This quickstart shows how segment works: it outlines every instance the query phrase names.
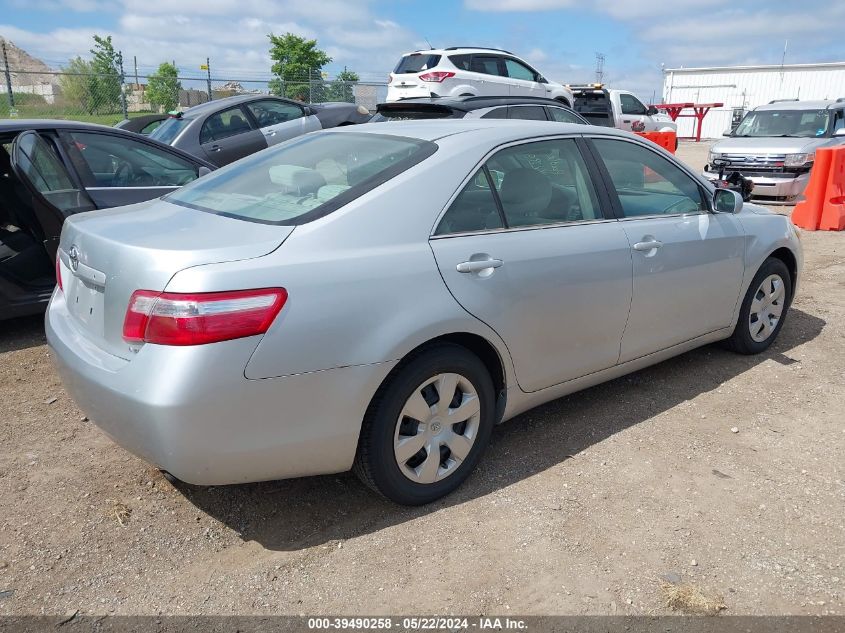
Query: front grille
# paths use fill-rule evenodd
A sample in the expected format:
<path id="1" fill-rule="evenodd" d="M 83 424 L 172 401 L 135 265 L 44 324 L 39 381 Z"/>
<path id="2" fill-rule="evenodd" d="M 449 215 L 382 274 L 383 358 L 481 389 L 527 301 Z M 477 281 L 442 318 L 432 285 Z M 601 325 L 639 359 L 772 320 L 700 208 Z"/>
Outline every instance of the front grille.
<path id="1" fill-rule="evenodd" d="M 785 154 L 760 154 L 756 155 L 723 153 L 717 158 L 714 157 L 713 165 L 717 168 L 723 166 L 727 168 L 734 169 L 765 171 L 782 171 L 784 166 Z"/>

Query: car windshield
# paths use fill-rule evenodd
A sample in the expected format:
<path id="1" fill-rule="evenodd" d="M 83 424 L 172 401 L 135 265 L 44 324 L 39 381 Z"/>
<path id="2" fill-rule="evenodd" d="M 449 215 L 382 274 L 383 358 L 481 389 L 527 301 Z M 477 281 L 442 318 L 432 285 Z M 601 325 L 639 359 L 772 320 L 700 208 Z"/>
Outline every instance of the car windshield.
<path id="1" fill-rule="evenodd" d="M 758 110 L 748 113 L 737 127 L 731 136 L 744 137 L 817 137 L 825 136 L 829 123 L 829 112 L 825 110 Z"/>
<path id="2" fill-rule="evenodd" d="M 188 118 L 172 117 L 165 120 L 149 134 L 150 138 L 154 139 L 166 144 L 171 144 L 179 134 L 193 119 Z"/>
<path id="3" fill-rule="evenodd" d="M 245 220 L 269 224 L 301 224 L 322 216 L 350 202 L 433 154 L 438 147 L 430 142 L 390 135 L 338 132 L 325 132 L 294 139 L 236 162 L 166 196 L 169 202 L 212 213 Z"/>

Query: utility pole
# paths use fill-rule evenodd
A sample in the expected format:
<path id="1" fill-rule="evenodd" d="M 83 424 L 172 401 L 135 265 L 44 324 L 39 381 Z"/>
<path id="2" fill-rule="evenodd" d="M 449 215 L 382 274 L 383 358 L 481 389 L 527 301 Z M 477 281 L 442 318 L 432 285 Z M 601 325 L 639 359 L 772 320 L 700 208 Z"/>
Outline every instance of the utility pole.
<path id="1" fill-rule="evenodd" d="M 211 77 L 210 70 L 210 58 L 207 57 L 206 63 L 207 83 L 207 90 L 209 102 L 213 99 L 212 95 Z"/>
<path id="2" fill-rule="evenodd" d="M 596 83 L 603 83 L 604 74 L 604 70 L 605 54 L 596 51 L 595 56 L 596 60 L 595 79 Z"/>
<path id="3" fill-rule="evenodd" d="M 118 57 L 120 77 L 120 98 L 123 118 L 128 120 L 128 111 L 126 94 L 125 83 L 125 76 L 123 62 L 123 56 L 121 51 L 118 51 Z"/>
<path id="4" fill-rule="evenodd" d="M 10 108 L 10 115 L 15 106 L 14 97 L 8 61 L 6 49 L 6 41 L 2 39 L 2 51 L 4 70 Z"/>
<path id="5" fill-rule="evenodd" d="M 137 56 L 133 56 L 134 68 L 135 82 L 136 90 L 140 90 L 139 78 L 138 75 Z"/>

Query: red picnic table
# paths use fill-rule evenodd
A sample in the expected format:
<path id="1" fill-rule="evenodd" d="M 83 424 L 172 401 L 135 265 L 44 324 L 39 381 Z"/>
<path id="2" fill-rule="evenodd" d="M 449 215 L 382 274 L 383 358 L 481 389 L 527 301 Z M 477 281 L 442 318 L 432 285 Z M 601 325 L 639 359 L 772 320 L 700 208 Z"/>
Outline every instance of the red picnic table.
<path id="1" fill-rule="evenodd" d="M 685 103 L 661 104 L 652 106 L 660 110 L 664 110 L 674 122 L 679 118 L 695 118 L 696 120 L 694 136 L 688 137 L 679 137 L 677 138 L 695 139 L 696 142 L 700 142 L 703 120 L 711 108 L 724 106 L 723 103 L 696 104 L 691 102 Z M 682 114 L 683 110 L 689 108 L 693 108 L 693 114 Z"/>

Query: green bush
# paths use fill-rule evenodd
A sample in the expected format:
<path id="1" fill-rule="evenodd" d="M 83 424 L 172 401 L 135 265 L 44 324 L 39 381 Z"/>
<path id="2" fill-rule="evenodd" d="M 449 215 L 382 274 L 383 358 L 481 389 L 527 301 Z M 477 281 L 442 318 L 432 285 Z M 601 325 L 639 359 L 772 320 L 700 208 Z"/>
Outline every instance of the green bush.
<path id="1" fill-rule="evenodd" d="M 15 108 L 18 112 L 18 117 L 22 119 L 27 111 L 32 111 L 41 109 L 48 105 L 43 96 L 35 94 L 17 92 L 13 92 L 15 104 Z M 7 118 L 10 116 L 10 105 L 7 92 L 0 94 L 0 117 Z"/>

